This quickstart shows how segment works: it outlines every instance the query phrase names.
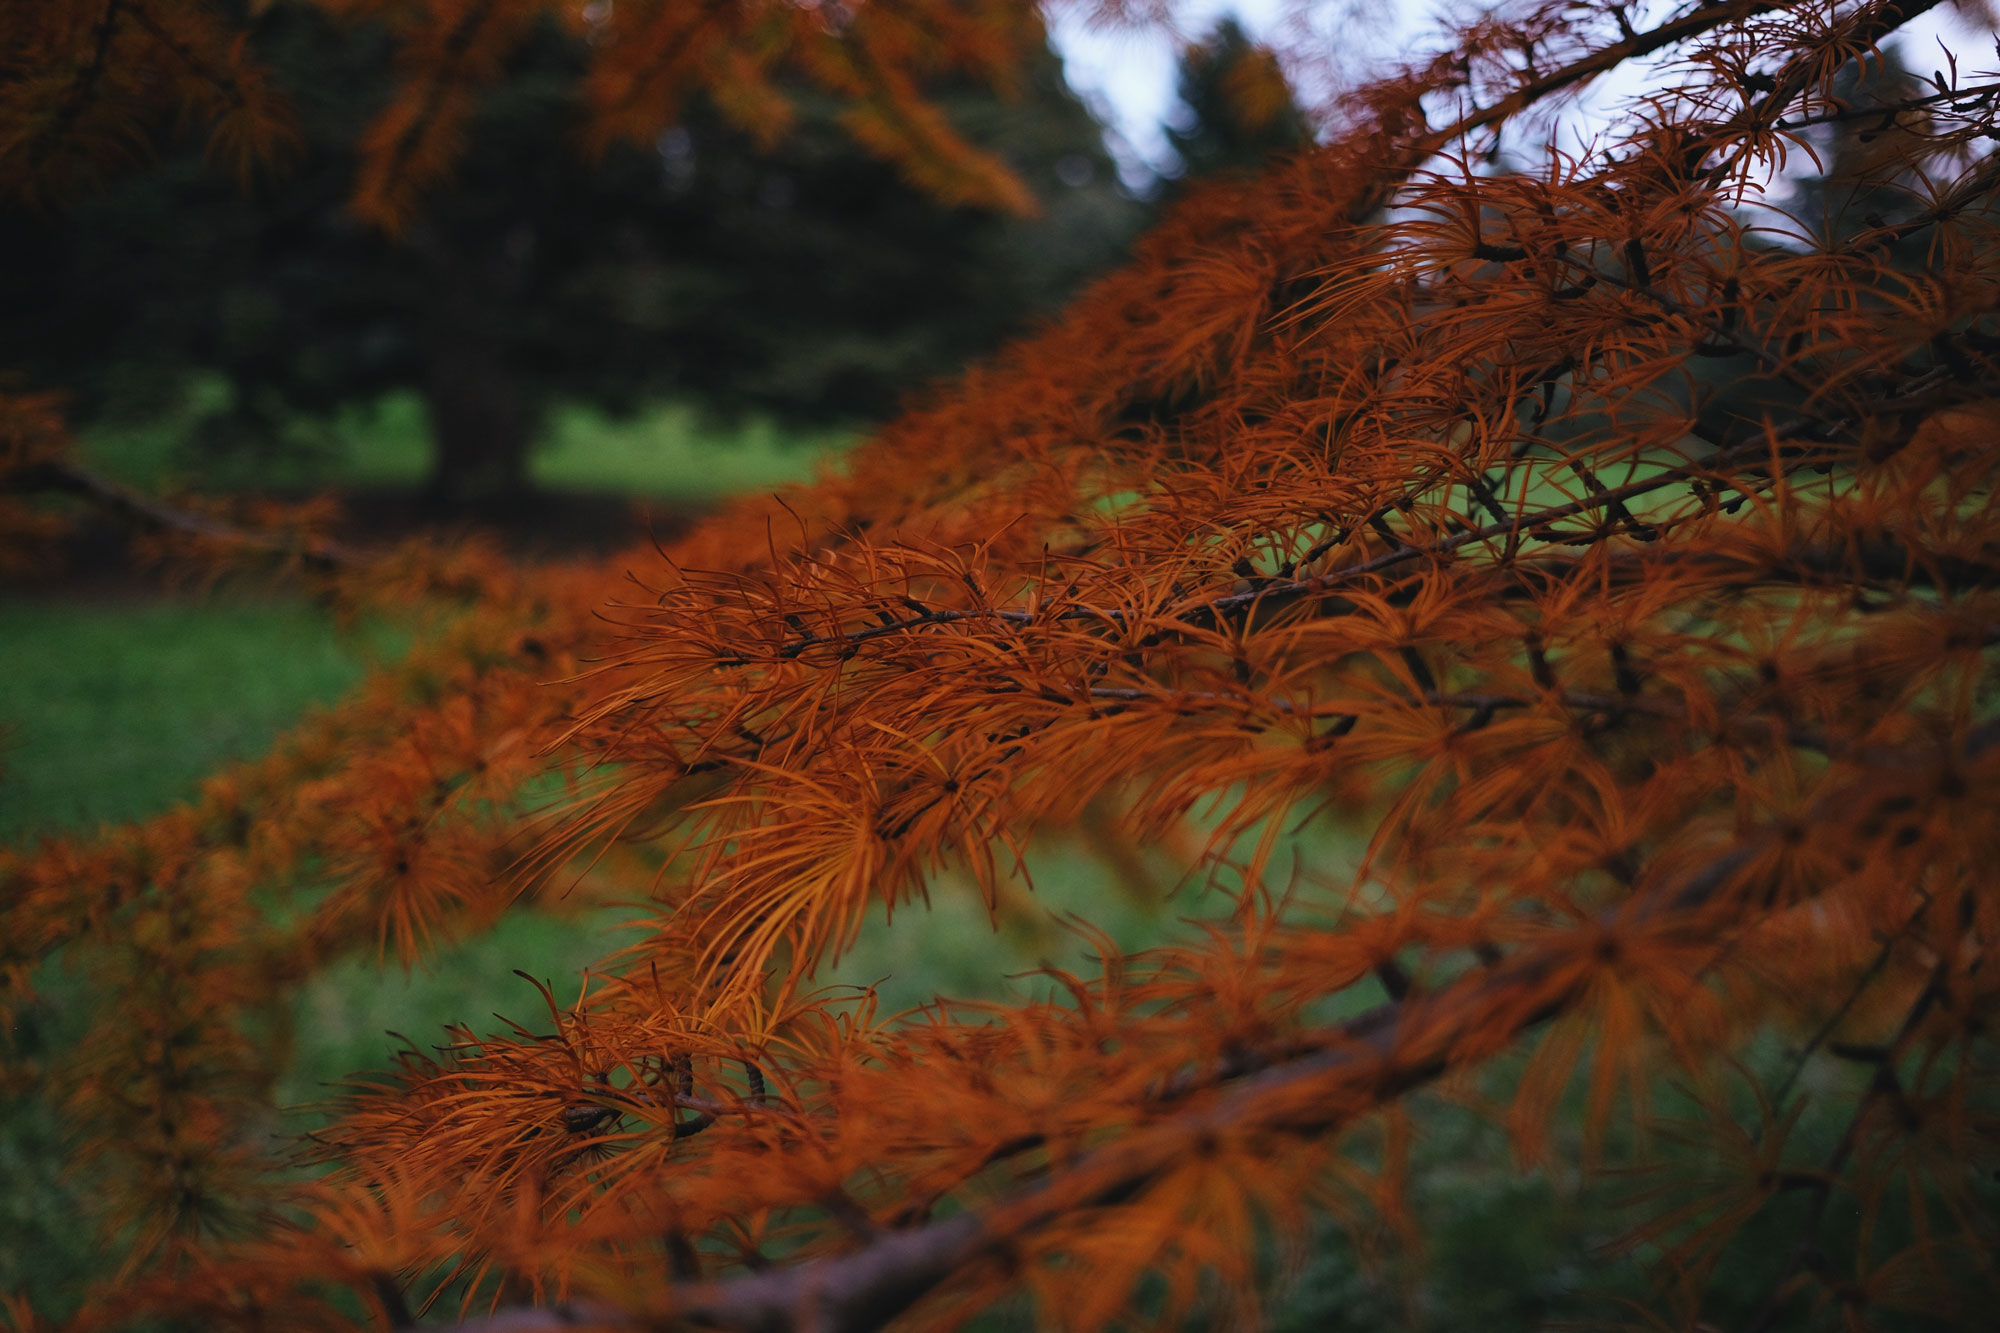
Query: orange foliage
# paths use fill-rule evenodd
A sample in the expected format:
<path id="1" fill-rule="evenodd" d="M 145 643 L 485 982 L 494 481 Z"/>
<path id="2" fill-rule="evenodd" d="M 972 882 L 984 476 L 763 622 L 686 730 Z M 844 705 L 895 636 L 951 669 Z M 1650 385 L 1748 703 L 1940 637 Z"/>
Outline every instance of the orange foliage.
<path id="1" fill-rule="evenodd" d="M 1999 79 L 1954 72 L 1906 104 L 1841 104 L 1832 84 L 1928 4 L 1732 2 L 1683 7 L 1641 32 L 1618 5 L 1546 3 L 1480 22 L 1458 51 L 1346 96 L 1325 145 L 1246 188 L 1197 195 L 1063 320 L 889 427 L 836 478 L 719 515 L 675 547 L 586 568 L 514 569 L 489 552 L 417 553 L 318 574 L 338 596 L 450 604 L 427 648 L 186 808 L 146 825 L 18 853 L 3 865 L 11 1004 L 58 947 L 100 980 L 93 1033 L 41 1076 L 64 1089 L 132 1258 L 83 1325 L 174 1315 L 207 1327 L 405 1326 L 439 1297 L 471 1328 L 946 1326 L 1023 1291 L 1046 1326 L 1088 1328 L 1251 1296 L 1260 1236 L 1323 1209 L 1360 1227 L 1402 1224 L 1410 1096 L 1431 1085 L 1496 1106 L 1532 1159 L 1567 1088 L 1582 1086 L 1591 1166 L 1672 1073 L 1717 1122 L 1655 1126 L 1650 1152 L 1692 1135 L 1698 1168 L 1669 1176 L 1632 1243 L 1665 1253 L 1673 1324 L 1701 1322 L 1707 1274 L 1774 1197 L 1804 1189 L 1814 1204 L 1742 1327 L 1899 1308 L 1961 1322 L 1992 1298 L 2000 764 L 1993 649 L 2000 640 L 2000 392 Z M 494 1036 L 466 1030 L 349 1097 L 306 1186 L 260 1154 L 254 1013 L 322 962 L 356 945 L 420 956 L 438 932 L 477 926 L 522 888 L 590 873 L 654 902 L 645 934 L 535 1020 Z M 1193 942 L 1054 977 L 1056 1000 L 889 1017 L 813 983 L 874 909 L 910 904 L 959 866 L 996 902 L 1022 848 L 1087 816 L 1115 843 L 1180 845 L 1235 906 Z M 932 140 L 903 92 L 923 62 L 993 49 L 999 6 L 841 8 L 880 28 L 811 60 L 917 160 Z M 1905 205 L 1845 236 L 1759 200 L 1776 167 L 1814 149 L 1814 127 L 1861 119 L 1897 129 L 1871 180 Z M 654 51 L 718 81 L 766 49 L 759 22 L 838 26 L 831 6 L 616 5 L 612 28 L 677 36 Z M 1591 143 L 1496 172 L 1562 94 L 1647 57 L 1666 73 Z M 1867 1071 L 1832 1155 L 1805 1158 L 1790 1138 L 1800 1068 L 1844 1059 Z M 663 114 L 631 49 L 607 38 L 594 85 L 617 133 Z M 1300 821 L 1365 829 L 1354 863 L 1287 867 L 1283 840 Z M 1754 1041 L 1792 1049 L 1745 1125 L 1727 1096 Z M 440 109 L 483 60 L 468 36 L 412 71 Z M 512 797 L 551 767 L 570 784 L 559 814 L 532 820 Z M 441 3 L 398 8 L 416 25 L 474 13 Z M 1835 1200 L 1867 1218 L 1857 1234 L 1825 1225 Z M 1898 1199 L 1910 1237 L 1871 1226 Z"/>

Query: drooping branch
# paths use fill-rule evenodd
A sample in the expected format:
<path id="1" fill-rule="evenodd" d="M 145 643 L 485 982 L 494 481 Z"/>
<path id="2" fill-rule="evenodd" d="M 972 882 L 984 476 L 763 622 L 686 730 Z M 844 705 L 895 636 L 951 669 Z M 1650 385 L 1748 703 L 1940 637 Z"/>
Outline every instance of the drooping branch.
<path id="1" fill-rule="evenodd" d="M 190 537 L 231 548 L 297 559 L 309 568 L 321 571 L 351 569 L 362 563 L 362 556 L 342 544 L 327 538 L 301 539 L 264 533 L 233 525 L 205 514 L 171 505 L 79 464 L 61 459 L 41 460 L 0 477 L 0 490 L 30 493 L 38 491 L 64 493 L 83 498 L 119 518 L 143 528 Z"/>

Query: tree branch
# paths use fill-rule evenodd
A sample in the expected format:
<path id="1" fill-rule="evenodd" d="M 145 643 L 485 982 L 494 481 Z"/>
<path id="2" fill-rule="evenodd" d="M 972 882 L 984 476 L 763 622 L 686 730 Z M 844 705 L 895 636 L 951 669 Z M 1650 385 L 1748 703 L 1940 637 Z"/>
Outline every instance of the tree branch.
<path id="1" fill-rule="evenodd" d="M 68 461 L 42 460 L 0 478 L 0 489 L 19 492 L 46 491 L 77 495 L 142 528 L 176 533 L 300 560 L 312 569 L 323 571 L 351 568 L 361 563 L 361 556 L 344 545 L 325 538 L 305 541 L 269 536 L 165 503 L 88 468 Z"/>
<path id="2" fill-rule="evenodd" d="M 1786 447 L 1781 442 L 1788 432 L 1777 431 L 1771 440 L 1726 449 L 1701 460 L 1616 487 L 1600 488 L 1585 497 L 1457 533 L 1426 546 L 1403 544 L 1379 555 L 1318 576 L 1282 581 L 1269 581 L 1254 590 L 1205 599 L 1190 605 L 1183 614 L 1217 617 L 1281 599 L 1326 593 L 1350 581 L 1424 557 L 1446 556 L 1469 544 L 1546 529 L 1548 525 L 1707 476 L 1749 469 L 1781 459 L 1796 466 L 1808 465 L 1823 458 L 1824 441 Z M 1025 610 L 935 608 L 910 616 L 835 634 L 802 636 L 776 646 L 775 660 L 792 660 L 817 647 L 848 649 L 873 640 L 922 628 L 971 621 L 990 621 L 1029 626 L 1043 617 Z M 1113 608 L 1073 607 L 1048 618 L 1055 621 L 1125 624 L 1131 617 Z M 748 666 L 759 660 L 743 655 L 716 658 L 714 666 Z"/>

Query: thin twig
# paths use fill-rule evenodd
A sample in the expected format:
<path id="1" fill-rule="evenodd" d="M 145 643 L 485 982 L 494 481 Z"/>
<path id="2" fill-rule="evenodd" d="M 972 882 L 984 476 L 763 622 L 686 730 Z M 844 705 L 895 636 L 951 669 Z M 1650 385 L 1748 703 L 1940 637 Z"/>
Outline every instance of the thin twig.
<path id="1" fill-rule="evenodd" d="M 1858 977 L 1843 1000 L 1801 1046 L 1770 1099 L 1774 1114 L 1782 1115 L 1792 1088 L 1813 1056 L 1824 1044 L 1866 990 L 1883 971 L 1897 946 L 1920 919 L 1929 906 L 1929 898 L 1924 896 L 1919 906 L 1902 927 L 1883 941 L 1876 955 Z"/>
<path id="2" fill-rule="evenodd" d="M 260 533 L 166 503 L 81 465 L 64 460 L 46 460 L 6 475 L 3 489 L 18 491 L 49 491 L 77 495 L 141 527 L 170 532 L 302 560 L 308 567 L 325 571 L 352 568 L 363 561 L 353 550 L 329 539 L 298 540 Z"/>
<path id="3" fill-rule="evenodd" d="M 1552 505 L 1502 521 L 1464 530 L 1428 546 L 1402 545 L 1379 555 L 1317 576 L 1269 583 L 1254 590 L 1204 599 L 1182 609 L 1180 615 L 1219 617 L 1254 606 L 1333 591 L 1342 585 L 1423 557 L 1446 556 L 1467 545 L 1509 536 L 1534 535 L 1536 530 L 1674 485 L 1783 460 L 1794 466 L 1808 466 L 1825 458 L 1826 441 L 1814 440 L 1804 445 L 1784 445 L 1789 432 L 1774 431 L 1771 439 L 1728 448 L 1706 458 L 1560 504 Z M 1073 607 L 1047 617 L 1035 612 L 984 607 L 972 609 L 938 608 L 837 634 L 805 635 L 776 646 L 773 658 L 790 661 L 815 648 L 849 649 L 882 638 L 928 627 L 980 621 L 1026 626 L 1040 621 L 1127 624 L 1133 617 L 1115 608 Z M 714 658 L 716 667 L 749 666 L 759 660 L 744 654 Z"/>
<path id="4" fill-rule="evenodd" d="M 1939 960 L 1930 979 L 1913 1002 L 1894 1038 L 1886 1044 L 1872 1062 L 1875 1070 L 1841 1136 L 1820 1171 L 1802 1184 L 1815 1194 L 1788 1261 L 1772 1283 L 1763 1301 L 1744 1327 L 1743 1333 L 1761 1333 L 1772 1325 L 1786 1305 L 1794 1279 L 1813 1266 L 1820 1231 L 1839 1176 L 1858 1143 L 1863 1124 L 1879 1099 L 1903 1091 L 1894 1071 L 1919 1023 L 1941 995 L 1947 961 Z"/>

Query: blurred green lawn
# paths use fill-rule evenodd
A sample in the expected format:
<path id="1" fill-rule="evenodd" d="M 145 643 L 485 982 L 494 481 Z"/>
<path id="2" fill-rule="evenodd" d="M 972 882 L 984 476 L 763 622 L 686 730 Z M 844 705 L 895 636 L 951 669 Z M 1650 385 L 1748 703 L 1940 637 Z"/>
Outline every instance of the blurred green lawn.
<path id="1" fill-rule="evenodd" d="M 622 493 L 694 506 L 808 477 L 821 459 L 838 453 L 855 439 L 854 430 L 831 426 L 820 429 L 788 428 L 754 417 L 724 424 L 687 405 L 659 402 L 621 419 L 578 405 L 556 410 L 530 463 L 533 483 L 548 489 Z M 197 386 L 180 409 L 145 424 L 97 429 L 81 441 L 86 460 L 134 486 L 155 491 L 186 486 L 214 491 L 251 490 L 305 491 L 320 488 L 413 488 L 425 479 L 428 453 L 423 406 L 414 394 L 401 393 L 345 409 L 328 421 L 293 421 L 268 454 L 198 454 L 189 444 L 205 411 L 205 392 Z"/>
<path id="2" fill-rule="evenodd" d="M 0 600 L 0 843 L 10 843 L 46 833 L 144 817 L 192 794 L 197 780 L 233 760 L 254 756 L 313 703 L 333 700 L 360 678 L 366 657 L 394 635 L 341 636 L 321 611 L 296 598 L 121 597 L 93 602 Z"/>

